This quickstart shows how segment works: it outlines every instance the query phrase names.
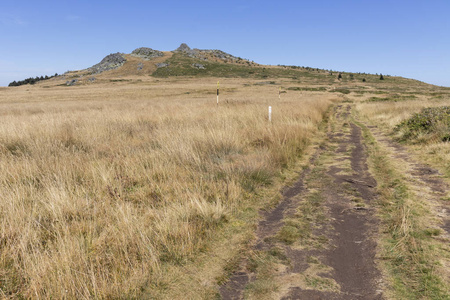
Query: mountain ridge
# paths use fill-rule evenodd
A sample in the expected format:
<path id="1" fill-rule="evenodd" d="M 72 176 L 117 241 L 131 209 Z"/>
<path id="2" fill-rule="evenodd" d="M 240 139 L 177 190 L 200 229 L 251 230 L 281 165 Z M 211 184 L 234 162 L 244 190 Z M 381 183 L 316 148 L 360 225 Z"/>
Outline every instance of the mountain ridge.
<path id="1" fill-rule="evenodd" d="M 301 81 L 315 79 L 318 84 L 327 84 L 349 82 L 380 82 L 381 78 L 385 82 L 389 81 L 399 83 L 413 83 L 428 84 L 412 79 L 387 75 L 345 72 L 300 66 L 275 65 L 264 65 L 215 49 L 204 49 L 190 48 L 186 43 L 182 43 L 179 47 L 171 51 L 161 51 L 146 47 L 138 47 L 128 54 L 118 52 L 107 55 L 98 63 L 85 69 L 66 72 L 51 79 L 58 82 L 66 80 L 65 84 L 70 86 L 97 83 L 102 79 L 120 81 L 127 77 L 134 76 L 150 76 L 156 78 L 162 78 L 184 76 L 230 78 L 252 78 L 256 79 L 287 78 Z M 18 84 L 10 84 L 14 86 Z"/>

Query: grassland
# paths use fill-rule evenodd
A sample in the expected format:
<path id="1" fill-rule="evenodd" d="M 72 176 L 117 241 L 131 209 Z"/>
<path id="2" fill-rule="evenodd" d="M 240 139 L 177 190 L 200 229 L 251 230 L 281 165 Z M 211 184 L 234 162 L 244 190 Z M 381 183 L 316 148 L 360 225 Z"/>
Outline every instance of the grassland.
<path id="1" fill-rule="evenodd" d="M 234 79 L 222 80 L 221 104 L 215 104 L 215 79 L 197 80 L 149 79 L 131 84 L 128 80 L 78 87 L 36 85 L 3 90 L 0 96 L 0 196 L 1 225 L 0 290 L 4 297 L 33 298 L 105 298 L 160 297 L 164 295 L 188 295 L 183 286 L 187 284 L 195 298 L 200 294 L 207 298 L 215 294 L 218 281 L 237 250 L 249 238 L 248 231 L 257 218 L 257 210 L 274 200 L 263 193 L 282 179 L 282 171 L 295 163 L 309 144 L 332 101 L 333 95 L 322 93 L 307 98 L 294 94 L 286 94 L 278 100 L 277 88 Z M 200 284 L 187 280 L 199 258 L 220 255 L 215 252 L 219 250 L 221 258 L 206 267 L 211 277 Z M 273 123 L 267 121 L 267 105 L 273 105 Z M 236 232 L 228 241 L 224 238 L 232 231 Z"/>
<path id="2" fill-rule="evenodd" d="M 64 79 L 52 79 L 35 85 L 0 89 L 0 294 L 6 298 L 108 298 L 209 299 L 217 297 L 218 288 L 238 267 L 241 256 L 249 251 L 260 212 L 280 200 L 280 188 L 293 176 L 292 169 L 300 162 L 304 163 L 313 139 L 324 137 L 318 133 L 333 103 L 342 102 L 351 105 L 365 132 L 374 174 L 380 184 L 378 191 L 382 200 L 377 210 L 383 221 L 379 244 L 399 250 L 393 255 L 384 255 L 386 287 L 392 298 L 416 296 L 441 295 L 444 272 L 432 255 L 445 253 L 442 243 L 426 224 L 433 223 L 431 204 L 425 201 L 418 210 L 408 210 L 420 196 L 403 176 L 404 170 L 396 171 L 383 148 L 376 148 L 377 142 L 362 123 L 377 127 L 383 136 L 402 138 L 396 126 L 427 107 L 449 106 L 449 90 L 402 78 L 386 76 L 381 82 L 376 75 L 342 73 L 342 80 L 324 71 L 290 67 L 273 67 L 250 64 L 225 64 L 212 61 L 207 63 L 174 54 L 166 55 L 170 67 L 157 69 L 152 62 L 145 62 L 149 67 L 136 76 L 135 59 L 124 65 L 124 73 L 114 70 L 99 75 L 93 83 L 81 72 L 67 73 Z M 450 175 L 450 143 L 420 133 L 415 140 L 402 142 L 418 161 L 427 162 L 442 171 L 447 182 Z M 221 84 L 220 105 L 216 105 L 215 87 L 219 79 Z M 273 123 L 267 121 L 267 108 L 273 106 Z M 76 86 L 66 86 L 64 82 L 73 78 L 80 79 Z M 191 66 L 195 63 L 205 64 L 205 71 Z M 391 263 L 401 256 L 401 269 Z M 287 242 L 294 242 L 298 234 L 286 237 Z M 407 247 L 411 242 L 423 245 L 418 248 Z M 420 268 L 431 271 L 420 277 Z M 418 250 L 427 252 L 425 256 L 417 256 Z M 278 97 L 279 86 L 283 93 Z"/>

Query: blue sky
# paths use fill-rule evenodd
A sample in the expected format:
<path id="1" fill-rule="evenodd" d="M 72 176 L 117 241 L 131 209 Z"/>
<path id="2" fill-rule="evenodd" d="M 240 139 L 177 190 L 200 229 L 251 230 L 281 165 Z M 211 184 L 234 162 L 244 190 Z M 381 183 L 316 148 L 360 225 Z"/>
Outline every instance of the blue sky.
<path id="1" fill-rule="evenodd" d="M 408 77 L 439 85 L 450 86 L 450 0 L 415 1 L 391 0 L 371 1 L 367 0 L 265 1 L 248 0 L 212 1 L 134 1 L 81 1 L 73 0 L 23 1 L 1 0 L 0 5 L 0 87 L 14 80 L 86 68 L 97 63 L 105 56 L 114 52 L 130 53 L 134 49 L 143 46 L 165 51 L 176 49 L 183 41 L 193 48 L 208 49 L 218 49 L 265 64 L 283 64 L 315 67 L 342 71 L 378 73 Z"/>

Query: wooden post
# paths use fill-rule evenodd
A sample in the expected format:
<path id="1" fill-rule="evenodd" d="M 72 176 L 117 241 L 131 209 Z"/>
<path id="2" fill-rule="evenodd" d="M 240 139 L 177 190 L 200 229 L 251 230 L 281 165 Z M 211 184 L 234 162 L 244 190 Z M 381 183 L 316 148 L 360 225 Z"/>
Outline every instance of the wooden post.
<path id="1" fill-rule="evenodd" d="M 217 83 L 217 106 L 219 103 L 219 80 Z"/>
<path id="2" fill-rule="evenodd" d="M 270 123 L 272 120 L 272 108 L 270 105 L 268 108 L 268 117 Z"/>

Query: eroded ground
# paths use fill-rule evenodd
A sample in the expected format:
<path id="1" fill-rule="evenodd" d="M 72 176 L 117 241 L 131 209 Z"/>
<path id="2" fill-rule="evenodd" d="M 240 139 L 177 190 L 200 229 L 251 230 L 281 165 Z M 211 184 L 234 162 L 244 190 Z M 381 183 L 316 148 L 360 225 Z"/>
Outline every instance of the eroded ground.
<path id="1" fill-rule="evenodd" d="M 351 105 L 345 103 L 336 107 L 329 123 L 328 134 L 310 161 L 309 167 L 301 172 L 297 182 L 283 192 L 283 199 L 273 210 L 263 213 L 257 231 L 257 239 L 249 257 L 242 262 L 239 269 L 220 290 L 223 299 L 383 299 L 391 298 L 385 290 L 389 288 L 380 269 L 378 244 L 380 228 L 380 222 L 376 205 L 377 195 L 377 182 L 369 172 L 367 148 L 364 141 L 361 128 L 351 115 L 352 109 Z M 374 126 L 369 127 L 377 142 L 390 151 L 389 156 L 401 166 L 401 170 L 415 194 L 428 201 L 436 217 L 433 226 L 440 228 L 445 232 L 439 238 L 445 243 L 448 239 L 449 220 L 447 195 L 449 188 L 441 179 L 437 171 L 412 159 L 404 148 L 394 143 Z M 445 269 L 446 262 L 445 258 L 441 262 Z"/>

